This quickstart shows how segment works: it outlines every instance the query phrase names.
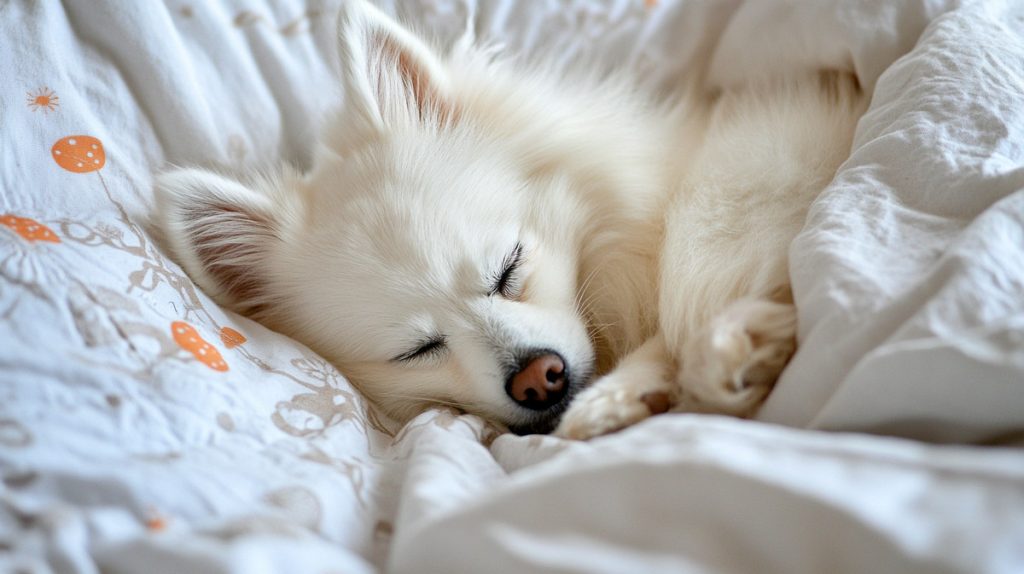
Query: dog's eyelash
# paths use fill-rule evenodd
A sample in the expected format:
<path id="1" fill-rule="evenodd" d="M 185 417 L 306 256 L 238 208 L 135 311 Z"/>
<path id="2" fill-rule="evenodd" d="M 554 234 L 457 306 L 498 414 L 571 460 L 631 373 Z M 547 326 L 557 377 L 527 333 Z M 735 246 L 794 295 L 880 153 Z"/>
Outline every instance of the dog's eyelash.
<path id="1" fill-rule="evenodd" d="M 523 251 L 523 247 L 521 243 L 517 243 L 516 247 L 506 258 L 502 266 L 502 270 L 501 274 L 495 277 L 493 286 L 488 295 L 499 294 L 506 298 L 510 298 L 517 292 L 515 277 L 515 273 L 521 262 Z"/>
<path id="2" fill-rule="evenodd" d="M 407 362 L 416 359 L 425 358 L 435 356 L 447 349 L 447 339 L 443 336 L 438 336 L 424 342 L 415 349 L 397 356 L 393 360 L 397 362 Z"/>

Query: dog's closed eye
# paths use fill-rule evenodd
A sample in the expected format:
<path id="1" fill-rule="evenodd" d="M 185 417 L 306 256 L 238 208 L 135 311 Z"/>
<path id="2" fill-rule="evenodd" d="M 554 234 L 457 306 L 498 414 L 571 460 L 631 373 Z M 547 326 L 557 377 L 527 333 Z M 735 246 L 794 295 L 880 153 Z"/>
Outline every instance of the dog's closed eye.
<path id="1" fill-rule="evenodd" d="M 396 362 L 408 362 L 413 360 L 434 357 L 444 352 L 447 348 L 447 339 L 442 335 L 437 335 L 423 342 L 416 348 L 395 357 L 392 360 Z"/>
<path id="2" fill-rule="evenodd" d="M 520 286 L 521 287 L 519 279 L 516 273 L 521 263 L 523 255 L 523 245 L 518 242 L 514 248 L 505 259 L 502 265 L 501 272 L 494 277 L 492 287 L 488 294 L 490 296 L 499 294 L 503 297 L 510 299 L 514 298 L 519 295 Z"/>

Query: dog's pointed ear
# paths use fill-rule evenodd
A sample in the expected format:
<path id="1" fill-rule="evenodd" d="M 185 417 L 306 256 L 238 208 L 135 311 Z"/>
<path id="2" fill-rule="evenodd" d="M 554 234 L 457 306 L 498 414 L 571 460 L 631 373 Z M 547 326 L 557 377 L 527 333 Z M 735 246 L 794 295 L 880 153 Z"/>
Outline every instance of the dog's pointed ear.
<path id="1" fill-rule="evenodd" d="M 156 219 L 165 240 L 192 279 L 219 303 L 243 312 L 254 312 L 266 303 L 266 257 L 269 247 L 279 239 L 279 228 L 273 216 L 281 211 L 267 194 L 258 192 L 222 175 L 200 169 L 180 169 L 158 174 L 155 183 L 157 208 Z"/>
<path id="2" fill-rule="evenodd" d="M 339 19 L 341 69 L 347 102 L 366 120 L 379 127 L 405 121 L 436 121 L 442 123 L 452 118 L 453 106 L 448 93 L 446 68 L 434 51 L 417 37 L 364 0 L 350 0 L 343 3 Z"/>

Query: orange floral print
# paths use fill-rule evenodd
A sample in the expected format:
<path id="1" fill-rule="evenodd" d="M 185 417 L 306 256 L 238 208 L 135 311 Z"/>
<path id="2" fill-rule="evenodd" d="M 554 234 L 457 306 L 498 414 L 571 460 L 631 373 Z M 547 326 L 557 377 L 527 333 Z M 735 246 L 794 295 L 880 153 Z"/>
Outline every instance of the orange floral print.
<path id="1" fill-rule="evenodd" d="M 224 344 L 226 348 L 230 349 L 243 344 L 247 341 L 246 337 L 236 330 L 225 326 L 220 331 L 221 342 Z"/>
<path id="2" fill-rule="evenodd" d="M 59 98 L 52 90 L 47 87 L 43 87 L 34 92 L 27 92 L 28 106 L 34 111 L 42 109 L 44 113 L 55 111 L 59 104 Z"/>
<path id="3" fill-rule="evenodd" d="M 148 508 L 145 514 L 144 523 L 147 529 L 154 532 L 162 531 L 166 529 L 169 521 L 160 513 L 152 508 Z"/>
<path id="4" fill-rule="evenodd" d="M 194 327 L 184 322 L 176 321 L 171 324 L 172 335 L 176 343 L 184 349 L 188 351 L 199 361 L 214 370 L 223 372 L 228 370 L 228 366 L 217 349 L 211 345 L 201 337 Z"/>
<path id="5" fill-rule="evenodd" d="M 52 157 L 59 166 L 74 173 L 87 173 L 101 169 L 105 163 L 105 153 L 101 141 L 93 136 L 77 135 L 63 138 L 57 141 L 51 148 Z"/>
<path id="6" fill-rule="evenodd" d="M 6 226 L 24 239 L 30 242 L 40 241 L 47 242 L 59 243 L 60 239 L 53 231 L 46 226 L 32 219 L 20 217 L 10 214 L 0 215 L 0 225 Z"/>

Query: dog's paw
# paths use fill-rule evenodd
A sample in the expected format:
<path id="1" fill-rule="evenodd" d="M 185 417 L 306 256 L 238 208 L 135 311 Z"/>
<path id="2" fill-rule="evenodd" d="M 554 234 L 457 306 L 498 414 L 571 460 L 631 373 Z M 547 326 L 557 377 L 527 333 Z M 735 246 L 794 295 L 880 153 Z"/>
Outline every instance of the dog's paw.
<path id="1" fill-rule="evenodd" d="M 766 397 L 796 349 L 796 336 L 797 320 L 795 307 L 790 304 L 777 303 L 765 300 L 742 300 L 734 303 L 713 320 L 707 332 L 690 348 L 691 352 L 684 356 L 681 385 L 684 393 L 695 399 L 699 410 L 744 416 L 750 414 Z"/>
<path id="2" fill-rule="evenodd" d="M 653 415 L 668 411 L 675 401 L 674 393 L 668 386 L 660 381 L 656 385 L 631 384 L 614 373 L 599 380 L 592 386 L 581 392 L 574 400 L 560 422 L 553 434 L 563 438 L 578 440 L 585 440 L 617 431 L 637 423 Z"/>

